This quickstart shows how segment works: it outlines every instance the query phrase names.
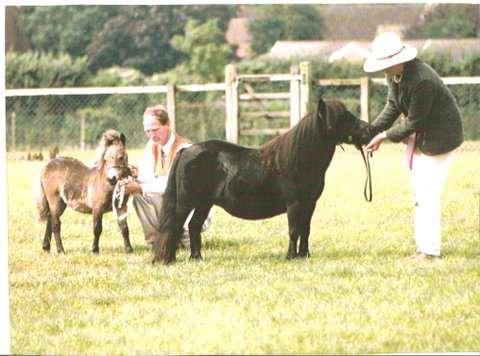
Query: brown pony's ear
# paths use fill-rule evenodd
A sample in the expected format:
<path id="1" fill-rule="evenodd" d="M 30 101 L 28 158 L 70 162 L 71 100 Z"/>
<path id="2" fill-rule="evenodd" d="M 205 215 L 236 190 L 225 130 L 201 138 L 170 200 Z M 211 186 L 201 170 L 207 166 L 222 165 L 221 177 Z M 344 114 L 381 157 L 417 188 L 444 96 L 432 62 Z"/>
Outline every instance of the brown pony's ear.
<path id="1" fill-rule="evenodd" d="M 120 133 L 120 140 L 125 147 L 126 144 L 126 136 L 122 133 Z"/>
<path id="2" fill-rule="evenodd" d="M 99 170 L 102 168 L 104 161 L 104 155 L 106 150 L 106 146 L 104 144 L 100 144 L 97 148 L 95 154 L 94 164 L 97 169 Z"/>

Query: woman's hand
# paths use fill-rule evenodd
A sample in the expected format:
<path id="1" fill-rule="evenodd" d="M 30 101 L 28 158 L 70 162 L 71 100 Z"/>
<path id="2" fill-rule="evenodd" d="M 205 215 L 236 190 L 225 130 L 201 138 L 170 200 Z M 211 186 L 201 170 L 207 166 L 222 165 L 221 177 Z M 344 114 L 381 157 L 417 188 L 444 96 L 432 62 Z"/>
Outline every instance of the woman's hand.
<path id="1" fill-rule="evenodd" d="M 378 149 L 387 136 L 385 131 L 383 131 L 372 138 L 372 139 L 365 147 L 366 151 L 368 152 L 372 152 L 378 150 Z"/>

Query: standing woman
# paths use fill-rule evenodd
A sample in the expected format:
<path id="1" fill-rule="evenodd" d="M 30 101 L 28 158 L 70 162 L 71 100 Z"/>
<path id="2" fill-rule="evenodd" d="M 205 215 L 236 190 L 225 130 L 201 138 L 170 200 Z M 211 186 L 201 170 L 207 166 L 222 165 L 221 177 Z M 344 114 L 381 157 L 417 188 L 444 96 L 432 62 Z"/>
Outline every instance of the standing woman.
<path id="1" fill-rule="evenodd" d="M 413 47 L 403 43 L 396 33 L 383 33 L 376 37 L 372 44 L 372 52 L 364 64 L 364 72 L 384 71 L 388 86 L 387 104 L 372 124 L 378 133 L 365 148 L 369 151 L 376 151 L 385 139 L 395 142 L 403 141 L 407 143 L 407 164 L 412 171 L 412 182 L 415 200 L 414 229 L 416 248 L 415 258 L 426 259 L 440 257 L 441 235 L 441 193 L 453 156 L 453 151 L 463 143 L 463 132 L 460 112 L 454 97 L 437 73 L 427 64 L 416 58 L 417 50 Z M 401 113 L 404 119 L 394 123 Z"/>

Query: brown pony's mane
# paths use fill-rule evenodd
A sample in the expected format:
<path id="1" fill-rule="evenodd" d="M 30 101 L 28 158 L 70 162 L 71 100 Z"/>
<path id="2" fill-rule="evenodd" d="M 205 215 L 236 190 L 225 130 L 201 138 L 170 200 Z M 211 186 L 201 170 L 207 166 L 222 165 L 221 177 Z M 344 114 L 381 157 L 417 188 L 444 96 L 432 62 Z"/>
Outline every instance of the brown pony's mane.
<path id="1" fill-rule="evenodd" d="M 267 169 L 280 173 L 288 175 L 297 170 L 302 164 L 304 157 L 311 157 L 311 155 L 307 156 L 306 151 L 310 151 L 321 143 L 321 138 L 325 132 L 325 124 L 327 113 L 322 113 L 318 108 L 314 112 L 308 114 L 301 119 L 298 124 L 283 134 L 267 142 L 259 148 L 258 153 L 262 162 Z M 324 109 L 328 112 L 328 107 L 326 104 Z"/>

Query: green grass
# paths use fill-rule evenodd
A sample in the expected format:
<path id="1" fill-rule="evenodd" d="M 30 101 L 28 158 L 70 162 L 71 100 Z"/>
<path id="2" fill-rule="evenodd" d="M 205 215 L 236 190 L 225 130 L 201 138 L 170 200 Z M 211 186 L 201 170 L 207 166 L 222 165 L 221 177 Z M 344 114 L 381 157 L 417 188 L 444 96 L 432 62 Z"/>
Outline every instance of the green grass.
<path id="1" fill-rule="evenodd" d="M 410 179 L 399 148 L 386 145 L 373 159 L 374 201 L 366 204 L 362 193 L 365 174 L 360 155 L 348 147 L 345 153 L 339 148 L 327 174 L 326 188 L 313 217 L 310 241 L 311 259 L 290 261 L 285 259 L 288 242 L 286 216 L 260 221 L 244 221 L 231 217 L 220 209 L 215 209 L 214 224 L 203 236 L 203 262 L 189 262 L 187 251 L 179 251 L 176 264 L 166 267 L 151 264 L 151 253 L 145 244 L 138 221 L 132 208 L 128 218 L 135 253 L 124 255 L 122 239 L 111 213 L 105 217 L 99 256 L 90 254 L 92 217 L 67 210 L 63 219 L 65 256 L 56 255 L 54 243 L 51 254 L 42 253 L 41 245 L 44 225 L 37 222 L 32 186 L 42 164 L 10 159 L 8 163 L 9 252 L 12 352 L 26 354 L 83 354 L 328 353 L 421 352 L 479 351 L 480 297 L 479 177 L 478 152 L 460 152 L 452 165 L 443 198 L 443 259 L 435 262 L 412 261 L 406 257 L 414 252 Z M 137 162 L 142 152 L 130 152 L 130 162 Z M 86 160 L 94 156 L 91 151 L 79 156 Z"/>

